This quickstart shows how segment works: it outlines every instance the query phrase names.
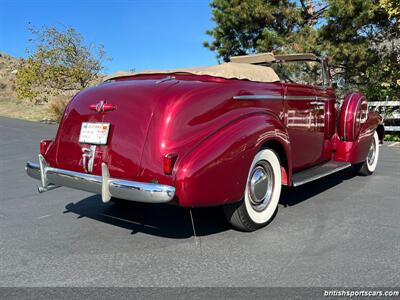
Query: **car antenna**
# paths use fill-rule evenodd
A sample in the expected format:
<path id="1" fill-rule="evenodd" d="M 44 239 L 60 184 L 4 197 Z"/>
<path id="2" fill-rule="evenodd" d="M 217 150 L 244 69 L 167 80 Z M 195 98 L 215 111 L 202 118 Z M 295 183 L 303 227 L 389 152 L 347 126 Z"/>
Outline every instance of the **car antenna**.
<path id="1" fill-rule="evenodd" d="M 201 241 L 200 237 L 197 238 L 195 227 L 194 220 L 192 212 L 192 210 L 190 207 L 189 210 L 191 221 L 193 233 L 196 246 L 199 244 L 200 250 L 200 256 L 202 256 L 202 248 Z"/>

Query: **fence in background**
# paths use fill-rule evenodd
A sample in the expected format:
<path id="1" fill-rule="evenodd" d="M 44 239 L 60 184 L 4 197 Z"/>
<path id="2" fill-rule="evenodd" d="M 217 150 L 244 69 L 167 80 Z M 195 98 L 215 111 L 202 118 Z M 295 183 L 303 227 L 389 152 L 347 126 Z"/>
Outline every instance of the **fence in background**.
<path id="1" fill-rule="evenodd" d="M 384 119 L 385 131 L 398 132 L 400 131 L 400 101 L 371 101 L 373 102 L 368 102 L 368 104 L 369 110 L 373 110 L 378 112 L 382 115 Z"/>

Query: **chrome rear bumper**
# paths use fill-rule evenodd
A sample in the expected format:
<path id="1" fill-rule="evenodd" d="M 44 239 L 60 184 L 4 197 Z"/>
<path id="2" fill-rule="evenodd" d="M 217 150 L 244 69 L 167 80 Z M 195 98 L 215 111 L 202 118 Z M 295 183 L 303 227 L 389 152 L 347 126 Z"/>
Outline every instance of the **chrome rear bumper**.
<path id="1" fill-rule="evenodd" d="M 169 202 L 175 197 L 175 188 L 171 186 L 153 183 L 147 183 L 118 179 L 110 178 L 108 169 L 105 163 L 102 163 L 102 176 L 93 175 L 55 168 L 48 166 L 42 155 L 38 155 L 40 164 L 36 164 L 31 162 L 27 162 L 25 170 L 29 176 L 36 179 L 41 180 L 42 185 L 38 188 L 39 192 L 44 192 L 62 186 L 90 192 L 97 194 L 101 194 L 103 202 L 108 202 L 112 197 L 139 202 L 154 203 L 164 203 Z"/>

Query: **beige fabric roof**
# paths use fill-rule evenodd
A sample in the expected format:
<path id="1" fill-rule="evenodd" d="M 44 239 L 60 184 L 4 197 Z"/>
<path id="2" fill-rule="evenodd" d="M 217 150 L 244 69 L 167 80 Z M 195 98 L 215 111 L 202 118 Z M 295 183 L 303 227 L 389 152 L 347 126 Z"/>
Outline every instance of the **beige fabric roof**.
<path id="1" fill-rule="evenodd" d="M 278 60 L 290 61 L 297 60 L 317 60 L 318 58 L 315 54 L 311 53 L 300 53 L 298 54 L 291 54 L 275 55 L 275 59 Z"/>
<path id="2" fill-rule="evenodd" d="M 269 62 L 276 60 L 273 54 L 271 53 L 259 53 L 261 54 L 248 55 L 238 56 L 234 56 L 230 58 L 230 62 L 241 63 L 255 64 Z"/>
<path id="3" fill-rule="evenodd" d="M 275 55 L 272 53 L 261 53 L 257 54 L 238 56 L 234 56 L 230 58 L 231 62 L 242 63 L 253 64 L 257 64 L 269 62 L 272 62 L 276 60 L 292 61 L 297 60 L 317 60 L 318 58 L 315 54 L 309 53 L 284 54 L 280 55 Z"/>
<path id="4" fill-rule="evenodd" d="M 197 75 L 206 75 L 230 79 L 243 79 L 252 81 L 267 82 L 276 82 L 281 80 L 272 68 L 268 67 L 242 63 L 230 62 L 214 66 L 202 67 L 184 68 L 168 70 L 155 70 L 143 71 L 138 73 L 118 72 L 105 78 L 104 81 L 115 78 L 128 76 L 150 74 L 162 74 L 185 73 Z"/>

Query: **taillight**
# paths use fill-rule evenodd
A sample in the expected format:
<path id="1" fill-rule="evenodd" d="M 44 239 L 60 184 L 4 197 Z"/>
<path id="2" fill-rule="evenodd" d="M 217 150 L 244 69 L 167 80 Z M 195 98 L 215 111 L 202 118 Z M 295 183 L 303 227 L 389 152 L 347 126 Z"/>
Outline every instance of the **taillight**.
<path id="1" fill-rule="evenodd" d="M 175 153 L 171 153 L 164 156 L 163 165 L 163 170 L 166 175 L 171 175 L 174 167 L 174 165 L 177 159 L 178 155 Z"/>
<path id="2" fill-rule="evenodd" d="M 46 152 L 49 146 L 52 142 L 52 140 L 48 139 L 44 140 L 41 140 L 40 143 L 40 153 L 41 155 L 45 155 Z"/>

